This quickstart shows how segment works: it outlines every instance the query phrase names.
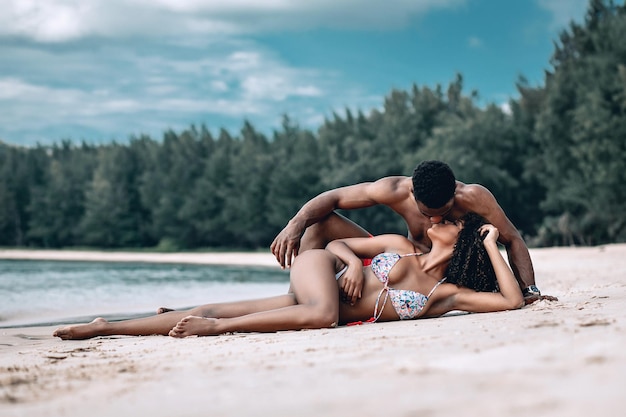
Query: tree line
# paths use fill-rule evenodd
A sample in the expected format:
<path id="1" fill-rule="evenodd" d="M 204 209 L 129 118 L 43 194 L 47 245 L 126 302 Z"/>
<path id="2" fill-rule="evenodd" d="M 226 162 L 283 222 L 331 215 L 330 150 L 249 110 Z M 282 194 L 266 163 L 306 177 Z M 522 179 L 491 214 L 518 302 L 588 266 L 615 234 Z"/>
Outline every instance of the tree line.
<path id="1" fill-rule="evenodd" d="M 265 248 L 305 201 L 327 189 L 393 175 L 410 175 L 415 165 L 426 158 L 447 161 L 459 180 L 488 187 L 531 246 L 586 245 L 626 241 L 626 41 L 626 7 L 610 1 L 591 0 L 583 24 L 573 23 L 559 35 L 543 85 L 531 86 L 523 77 L 516 83 L 520 98 L 510 100 L 507 110 L 495 105 L 479 106 L 477 92 L 464 93 L 461 73 L 446 87 L 413 86 L 407 90 L 391 90 L 378 110 L 334 113 L 315 131 L 303 129 L 285 114 L 281 126 L 268 137 L 246 120 L 235 135 L 223 129 L 215 136 L 204 126 L 191 126 L 182 132 L 166 131 L 159 140 L 146 135 L 131 137 L 127 142 L 96 145 L 63 140 L 50 146 L 21 147 L 0 143 L 0 246 L 44 248 L 72 247 L 185 249 L 204 248 Z M 374 233 L 407 233 L 401 218 L 383 206 L 343 213 Z"/>

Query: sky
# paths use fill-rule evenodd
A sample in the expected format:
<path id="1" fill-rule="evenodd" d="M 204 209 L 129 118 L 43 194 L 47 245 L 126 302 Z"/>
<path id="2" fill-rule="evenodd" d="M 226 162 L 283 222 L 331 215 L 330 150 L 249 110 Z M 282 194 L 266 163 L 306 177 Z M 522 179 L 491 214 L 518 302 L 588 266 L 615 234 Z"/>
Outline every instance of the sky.
<path id="1" fill-rule="evenodd" d="M 440 84 L 445 89 L 458 73 L 463 74 L 465 94 L 477 90 L 480 104 L 494 103 L 505 108 L 510 99 L 518 97 L 515 84 L 522 75 L 533 85 L 542 85 L 557 36 L 572 21 L 583 22 L 588 0 L 111 0 L 0 0 L 0 142 L 24 146 L 47 145 L 65 140 L 90 143 L 125 142 L 131 137 L 146 134 L 159 141 L 167 129 L 178 131 L 203 124 L 216 134 L 221 127 L 236 135 L 246 120 L 266 135 L 279 128 L 284 114 L 301 127 L 316 130 L 334 111 L 343 116 L 346 109 L 368 111 L 381 107 L 392 89 L 409 90 L 413 84 L 433 88 Z"/>

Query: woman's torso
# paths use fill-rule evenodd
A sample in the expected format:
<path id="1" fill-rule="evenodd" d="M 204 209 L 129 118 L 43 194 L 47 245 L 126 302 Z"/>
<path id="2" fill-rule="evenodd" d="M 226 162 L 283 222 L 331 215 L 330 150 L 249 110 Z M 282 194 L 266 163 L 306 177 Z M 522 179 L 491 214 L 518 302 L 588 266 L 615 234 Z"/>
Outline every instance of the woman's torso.
<path id="1" fill-rule="evenodd" d="M 438 289 L 428 298 L 429 293 L 436 287 L 442 278 L 424 271 L 418 254 L 399 250 L 378 255 L 373 260 L 373 266 L 363 267 L 364 280 L 361 298 L 353 305 L 340 302 L 340 319 L 342 323 L 354 321 L 366 320 L 374 316 L 377 300 L 379 304 L 377 313 L 380 314 L 378 321 L 387 321 L 411 318 L 416 318 L 428 315 L 428 311 L 436 300 L 434 296 Z M 385 282 L 389 290 L 385 289 Z"/>

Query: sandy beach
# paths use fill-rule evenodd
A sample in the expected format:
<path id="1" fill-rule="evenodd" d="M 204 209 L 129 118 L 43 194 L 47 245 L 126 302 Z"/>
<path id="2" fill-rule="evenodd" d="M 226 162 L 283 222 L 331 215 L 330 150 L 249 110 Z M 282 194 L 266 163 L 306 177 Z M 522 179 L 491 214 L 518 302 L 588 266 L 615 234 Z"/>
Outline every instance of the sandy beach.
<path id="1" fill-rule="evenodd" d="M 51 337 L 54 327 L 32 327 L 0 329 L 0 416 L 20 416 L 310 416 L 623 416 L 626 398 L 626 244 L 592 247 L 531 249 L 538 284 L 544 293 L 559 297 L 557 302 L 541 301 L 516 311 L 482 314 L 453 314 L 442 318 L 271 334 L 237 334 L 179 340 L 163 336 L 133 337 L 101 337 L 84 341 L 64 341 Z M 0 259 L 47 259 L 211 263 L 276 266 L 271 254 L 144 254 L 2 250 Z"/>

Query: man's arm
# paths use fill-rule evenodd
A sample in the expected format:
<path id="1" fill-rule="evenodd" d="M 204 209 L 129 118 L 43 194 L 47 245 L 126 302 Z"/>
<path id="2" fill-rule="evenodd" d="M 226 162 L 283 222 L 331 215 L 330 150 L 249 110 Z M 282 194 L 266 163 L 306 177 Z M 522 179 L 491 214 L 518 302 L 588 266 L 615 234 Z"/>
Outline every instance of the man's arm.
<path id="1" fill-rule="evenodd" d="M 306 228 L 324 219 L 336 209 L 343 209 L 347 210 L 370 207 L 379 204 L 391 204 L 402 198 L 400 184 L 407 177 L 386 177 L 376 181 L 364 183 L 333 189 L 322 193 L 305 203 L 302 207 L 273 241 L 270 248 L 279 263 L 283 267 L 290 267 L 292 258 L 298 254 L 300 246 L 300 241 Z M 333 236 L 329 235 L 327 240 L 333 240 Z M 406 189 L 405 194 L 410 191 Z M 326 243 L 321 246 L 323 248 Z"/>
<path id="2" fill-rule="evenodd" d="M 523 289 L 535 284 L 534 270 L 528 249 L 519 232 L 506 215 L 491 192 L 486 188 L 480 185 L 473 184 L 463 186 L 463 191 L 455 196 L 455 201 L 466 210 L 474 212 L 480 215 L 497 228 L 500 233 L 498 241 L 505 246 L 511 268 L 521 288 Z"/>

